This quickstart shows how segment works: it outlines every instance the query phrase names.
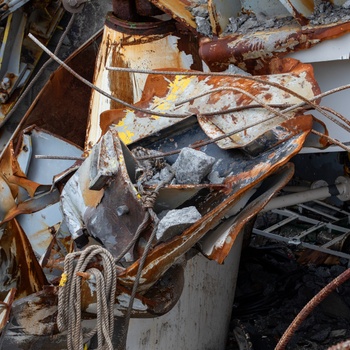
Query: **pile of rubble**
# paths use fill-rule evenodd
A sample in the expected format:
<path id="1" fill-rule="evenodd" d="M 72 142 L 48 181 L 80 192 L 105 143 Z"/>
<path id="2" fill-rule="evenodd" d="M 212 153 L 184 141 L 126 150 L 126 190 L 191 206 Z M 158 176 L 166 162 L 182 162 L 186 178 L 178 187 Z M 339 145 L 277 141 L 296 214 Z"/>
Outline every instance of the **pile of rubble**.
<path id="1" fill-rule="evenodd" d="M 341 259 L 334 265 L 302 264 L 298 261 L 299 252 L 290 250 L 289 246 L 269 241 L 266 245 L 252 246 L 243 250 L 232 317 L 230 338 L 227 346 L 227 350 L 240 349 L 251 349 L 272 350 L 298 313 L 319 291 L 348 268 L 348 259 Z M 317 306 L 305 321 L 300 326 L 291 339 L 286 349 L 326 349 L 350 338 L 350 283 L 346 282 Z"/>

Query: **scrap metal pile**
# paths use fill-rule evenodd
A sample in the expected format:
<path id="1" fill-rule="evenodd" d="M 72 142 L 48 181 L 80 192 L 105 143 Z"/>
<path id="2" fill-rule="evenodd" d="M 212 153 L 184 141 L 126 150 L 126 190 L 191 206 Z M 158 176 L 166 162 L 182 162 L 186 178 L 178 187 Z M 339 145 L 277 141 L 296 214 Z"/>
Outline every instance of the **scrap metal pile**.
<path id="1" fill-rule="evenodd" d="M 42 54 L 42 50 L 34 44 L 28 37 L 29 32 L 37 36 L 43 43 L 47 44 L 63 15 L 64 10 L 60 2 L 54 1 L 30 1 L 26 0 L 10 1 L 5 0 L 0 2 L 0 40 L 1 44 L 0 55 L 0 126 L 3 126 L 10 116 L 10 112 L 29 80 Z"/>
<path id="2" fill-rule="evenodd" d="M 144 85 L 137 101 L 130 103 L 115 99 L 109 109 L 91 117 L 88 132 L 95 127 L 101 135 L 95 143 L 88 133 L 85 150 L 81 149 L 81 142 L 68 141 L 36 126 L 30 126 L 18 132 L 3 153 L 0 162 L 1 201 L 0 206 L 0 298 L 5 306 L 0 309 L 2 331 L 0 345 L 38 348 L 50 345 L 52 349 L 64 349 L 67 337 L 65 331 L 81 321 L 85 331 L 75 338 L 68 336 L 68 348 L 75 348 L 89 341 L 92 334 L 96 334 L 107 342 L 105 329 L 95 329 L 96 324 L 90 320 L 105 316 L 107 297 L 112 307 L 107 329 L 113 339 L 113 317 L 153 317 L 167 313 L 178 302 L 183 286 L 183 273 L 187 261 L 199 253 L 222 265 L 238 236 L 244 234 L 247 225 L 292 178 L 295 166 L 288 161 L 305 146 L 324 148 L 334 143 L 348 149 L 329 135 L 325 124 L 311 115 L 313 109 L 349 131 L 350 127 L 347 119 L 320 106 L 322 96 L 311 65 L 281 56 L 293 50 L 307 48 L 322 40 L 333 38 L 350 30 L 349 21 L 313 25 L 308 18 L 315 11 L 297 10 L 300 1 L 277 2 L 295 19 L 287 19 L 288 31 L 275 28 L 276 20 L 268 30 L 255 25 L 250 15 L 228 16 L 236 3 L 217 1 L 186 7 L 184 1 L 155 1 L 151 2 L 201 39 L 198 49 L 203 64 L 212 70 L 162 66 L 147 72 Z M 210 30 L 204 39 L 193 16 L 194 8 L 207 6 Z M 72 305 L 77 318 L 72 319 L 72 309 L 62 306 L 70 292 L 79 303 Z M 102 41 L 116 47 L 111 38 L 109 26 L 105 31 Z M 101 68 L 105 74 L 116 74 L 113 66 Z M 243 31 L 243 20 L 252 24 Z M 139 73 L 136 68 L 125 66 L 133 73 Z M 55 344 L 51 343 L 51 335 L 55 335 Z"/>

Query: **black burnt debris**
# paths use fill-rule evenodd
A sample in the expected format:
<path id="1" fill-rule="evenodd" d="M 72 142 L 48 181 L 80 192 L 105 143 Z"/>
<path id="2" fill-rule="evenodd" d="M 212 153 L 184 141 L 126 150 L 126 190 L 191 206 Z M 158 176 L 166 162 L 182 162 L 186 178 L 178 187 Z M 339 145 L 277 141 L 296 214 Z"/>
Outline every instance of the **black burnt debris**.
<path id="1" fill-rule="evenodd" d="M 309 301 L 324 287 L 348 268 L 348 259 L 341 259 L 334 265 L 304 264 L 298 261 L 298 254 L 287 245 L 270 241 L 257 246 L 253 245 L 243 251 L 237 285 L 236 295 L 233 307 L 233 317 L 231 321 L 231 331 L 228 343 L 227 350 L 248 349 L 271 350 L 275 348 L 280 338 L 296 316 Z M 349 339 L 350 313 L 350 282 L 341 285 L 314 309 L 293 335 L 286 349 L 327 349 L 331 346 Z"/>

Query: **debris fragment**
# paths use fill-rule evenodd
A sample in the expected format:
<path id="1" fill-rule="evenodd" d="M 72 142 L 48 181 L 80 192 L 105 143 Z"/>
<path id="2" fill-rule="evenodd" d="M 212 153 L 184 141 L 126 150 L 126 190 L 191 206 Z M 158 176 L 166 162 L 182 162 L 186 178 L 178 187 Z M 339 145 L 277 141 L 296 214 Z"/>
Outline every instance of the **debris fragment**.
<path id="1" fill-rule="evenodd" d="M 161 219 L 158 225 L 156 236 L 158 242 L 164 241 L 168 240 L 176 235 L 180 234 L 187 228 L 192 224 L 199 220 L 202 216 L 194 206 L 181 209 L 176 209 L 168 211 Z"/>
<path id="2" fill-rule="evenodd" d="M 185 147 L 181 151 L 176 161 L 173 165 L 173 169 L 175 170 L 175 176 L 178 183 L 183 184 L 197 184 L 201 183 L 204 177 L 209 174 L 215 161 L 215 157 L 208 156 L 204 153 L 200 151 L 197 151 L 191 148 Z"/>

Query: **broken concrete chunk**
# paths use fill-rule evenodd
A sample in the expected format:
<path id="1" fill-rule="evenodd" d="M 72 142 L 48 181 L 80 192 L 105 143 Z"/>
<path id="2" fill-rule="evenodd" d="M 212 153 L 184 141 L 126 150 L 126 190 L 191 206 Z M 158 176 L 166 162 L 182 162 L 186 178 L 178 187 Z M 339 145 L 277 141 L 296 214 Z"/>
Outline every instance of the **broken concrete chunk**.
<path id="1" fill-rule="evenodd" d="M 211 36 L 212 32 L 209 20 L 208 18 L 199 17 L 195 17 L 195 21 L 197 25 L 197 31 L 202 34 L 206 36 Z"/>
<path id="2" fill-rule="evenodd" d="M 213 165 L 216 159 L 200 151 L 195 150 L 187 147 L 182 149 L 176 161 L 173 165 L 174 170 L 176 179 L 179 184 L 197 184 L 201 183 L 202 179 L 212 170 Z"/>
<path id="3" fill-rule="evenodd" d="M 158 241 L 166 241 L 175 236 L 182 233 L 186 229 L 198 220 L 202 218 L 196 207 L 192 206 L 181 209 L 176 209 L 168 211 L 164 217 L 160 221 L 158 225 L 156 236 Z"/>
<path id="4" fill-rule="evenodd" d="M 191 12 L 194 17 L 198 17 L 207 18 L 209 16 L 208 9 L 207 7 L 203 6 L 196 6 L 198 7 L 194 7 Z"/>

